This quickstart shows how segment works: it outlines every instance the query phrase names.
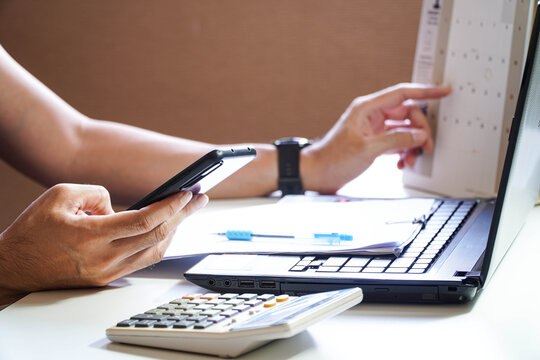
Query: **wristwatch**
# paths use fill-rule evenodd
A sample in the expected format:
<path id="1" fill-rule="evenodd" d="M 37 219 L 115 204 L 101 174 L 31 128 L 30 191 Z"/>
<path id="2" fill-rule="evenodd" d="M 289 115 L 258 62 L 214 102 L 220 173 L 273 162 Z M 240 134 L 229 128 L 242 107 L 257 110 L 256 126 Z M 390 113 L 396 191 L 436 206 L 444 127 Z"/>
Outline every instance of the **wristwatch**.
<path id="1" fill-rule="evenodd" d="M 311 144 L 311 141 L 305 138 L 297 137 L 292 137 L 290 138 L 282 138 L 274 141 L 274 144 L 277 148 L 278 152 L 279 175 L 278 186 L 282 192 L 282 196 L 290 194 L 305 194 L 300 176 L 299 161 L 300 163 L 300 150 L 305 147 Z"/>

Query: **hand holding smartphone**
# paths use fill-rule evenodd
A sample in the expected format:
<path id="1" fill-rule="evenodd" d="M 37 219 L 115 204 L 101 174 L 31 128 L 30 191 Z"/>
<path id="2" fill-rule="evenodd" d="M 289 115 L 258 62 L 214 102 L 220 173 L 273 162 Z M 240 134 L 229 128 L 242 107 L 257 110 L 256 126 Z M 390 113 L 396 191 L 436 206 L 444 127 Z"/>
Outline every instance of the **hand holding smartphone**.
<path id="1" fill-rule="evenodd" d="M 224 149 L 217 149 L 208 153 L 193 163 L 127 209 L 130 210 L 137 210 L 163 199 L 177 192 L 188 190 L 194 193 L 205 193 L 220 182 L 244 166 L 256 157 L 256 150 L 247 146 L 246 148 Z"/>

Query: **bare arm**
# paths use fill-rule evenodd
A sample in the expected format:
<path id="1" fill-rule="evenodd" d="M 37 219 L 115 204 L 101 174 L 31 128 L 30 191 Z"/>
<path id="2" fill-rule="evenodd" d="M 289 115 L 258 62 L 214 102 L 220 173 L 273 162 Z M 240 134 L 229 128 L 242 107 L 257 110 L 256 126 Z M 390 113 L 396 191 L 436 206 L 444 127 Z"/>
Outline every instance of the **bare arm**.
<path id="1" fill-rule="evenodd" d="M 36 79 L 13 60 L 4 50 L 0 47 L 0 156 L 17 169 L 44 184 L 50 186 L 59 182 L 92 183 L 103 185 L 111 192 L 113 200 L 125 203 L 132 202 L 216 146 L 209 144 L 169 136 L 118 123 L 90 119 L 74 109 Z M 212 193 L 215 197 L 234 197 L 262 195 L 275 190 L 277 178 L 276 154 L 272 146 L 261 144 L 256 146 L 258 156 L 254 163 Z"/>
<path id="2" fill-rule="evenodd" d="M 52 185 L 58 182 L 83 182 L 103 185 L 112 193 L 113 200 L 128 203 L 148 192 L 205 153 L 213 149 L 216 145 L 173 137 L 117 123 L 90 119 L 72 108 L 14 61 L 1 47 L 0 50 L 0 156 L 18 169 L 46 185 Z M 433 147 L 429 125 L 423 113 L 415 106 L 406 104 L 406 100 L 439 98 L 450 93 L 450 88 L 425 86 L 416 84 L 401 84 L 369 95 L 356 98 L 332 128 L 319 141 L 301 151 L 300 172 L 305 188 L 326 193 L 335 191 L 367 169 L 378 155 L 388 152 L 401 153 L 400 168 L 414 165 L 418 146 L 429 152 Z M 278 188 L 277 152 L 271 144 L 252 144 L 258 152 L 257 159 L 211 191 L 210 195 L 217 197 L 241 197 L 265 195 Z M 394 120 L 391 126 L 386 120 Z"/>

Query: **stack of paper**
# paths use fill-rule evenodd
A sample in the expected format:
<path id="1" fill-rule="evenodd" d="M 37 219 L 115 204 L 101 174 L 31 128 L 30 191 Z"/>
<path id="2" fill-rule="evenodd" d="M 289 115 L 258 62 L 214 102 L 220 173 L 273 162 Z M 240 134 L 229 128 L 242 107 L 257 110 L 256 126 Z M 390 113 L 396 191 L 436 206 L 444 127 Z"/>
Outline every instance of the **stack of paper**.
<path id="1" fill-rule="evenodd" d="M 433 203 L 433 199 L 358 200 L 345 202 L 323 201 L 318 197 L 311 201 L 302 196 L 299 201 L 289 201 L 268 205 L 253 206 L 229 210 L 215 211 L 196 215 L 187 219 L 180 225 L 164 258 L 175 258 L 203 254 L 229 253 L 290 254 L 298 253 L 307 254 L 336 253 L 361 254 L 390 254 L 399 255 L 403 249 L 416 235 L 422 229 L 422 224 L 413 220 L 429 216 Z M 255 238 L 251 241 L 228 240 L 225 236 L 217 235 L 228 230 L 248 230 L 260 234 L 295 235 L 295 239 Z M 335 233 L 352 235 L 352 241 L 341 241 L 336 245 L 322 245 L 317 241 L 310 241 L 310 233 Z"/>

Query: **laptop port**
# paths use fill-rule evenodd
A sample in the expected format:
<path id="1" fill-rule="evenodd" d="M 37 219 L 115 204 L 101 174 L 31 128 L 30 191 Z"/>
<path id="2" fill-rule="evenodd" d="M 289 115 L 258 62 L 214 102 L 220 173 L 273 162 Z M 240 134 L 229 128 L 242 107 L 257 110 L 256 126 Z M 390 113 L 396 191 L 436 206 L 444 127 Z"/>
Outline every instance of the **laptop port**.
<path id="1" fill-rule="evenodd" d="M 231 285 L 231 281 L 229 280 L 225 280 L 223 284 L 224 284 L 225 287 L 230 287 Z"/>
<path id="2" fill-rule="evenodd" d="M 239 280 L 238 283 L 238 287 L 247 288 L 254 288 L 255 284 L 256 283 L 252 280 Z"/>
<path id="3" fill-rule="evenodd" d="M 274 281 L 260 281 L 259 283 L 259 287 L 262 288 L 276 288 L 276 282 Z"/>

